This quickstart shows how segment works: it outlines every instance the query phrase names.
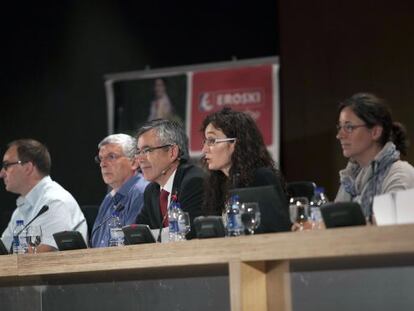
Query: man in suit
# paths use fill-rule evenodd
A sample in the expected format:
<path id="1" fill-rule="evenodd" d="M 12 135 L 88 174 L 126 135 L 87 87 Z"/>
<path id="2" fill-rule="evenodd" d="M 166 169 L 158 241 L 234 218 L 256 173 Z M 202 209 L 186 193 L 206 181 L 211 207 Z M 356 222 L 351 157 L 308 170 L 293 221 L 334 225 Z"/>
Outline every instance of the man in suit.
<path id="1" fill-rule="evenodd" d="M 187 163 L 188 157 L 188 140 L 183 128 L 179 123 L 169 120 L 157 119 L 147 123 L 140 128 L 137 135 L 137 156 L 144 178 L 151 182 L 146 189 L 144 193 L 144 207 L 137 218 L 137 223 L 150 225 L 151 230 L 168 226 L 168 218 L 167 207 L 170 203 L 172 194 L 176 195 L 183 211 L 189 213 L 191 222 L 197 217 L 201 215 L 201 207 L 203 202 L 204 192 L 204 181 L 205 173 L 201 168 Z M 194 232 L 190 236 L 194 236 Z"/>

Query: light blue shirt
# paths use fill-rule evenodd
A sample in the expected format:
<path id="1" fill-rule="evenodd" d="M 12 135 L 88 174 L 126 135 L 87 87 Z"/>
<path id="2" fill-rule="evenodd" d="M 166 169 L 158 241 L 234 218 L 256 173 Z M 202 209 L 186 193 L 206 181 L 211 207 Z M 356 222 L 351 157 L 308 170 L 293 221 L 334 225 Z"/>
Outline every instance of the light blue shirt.
<path id="1" fill-rule="evenodd" d="M 122 226 L 123 226 L 135 223 L 136 219 L 144 204 L 144 192 L 148 182 L 143 178 L 142 174 L 138 173 L 123 184 L 119 190 L 113 195 L 109 192 L 105 197 L 99 208 L 98 214 L 95 221 L 91 236 L 91 247 L 107 247 L 109 244 L 109 240 L 110 236 L 108 222 L 117 204 L 121 204 L 125 207 L 119 212 L 119 216 Z"/>
<path id="2" fill-rule="evenodd" d="M 16 225 L 16 220 L 23 220 L 25 225 L 36 216 L 43 206 L 47 205 L 50 208 L 31 223 L 34 225 L 40 225 L 42 230 L 42 235 L 41 244 L 45 244 L 57 248 L 56 244 L 53 237 L 53 233 L 63 231 L 78 230 L 87 242 L 87 224 L 78 204 L 71 194 L 61 186 L 50 178 L 50 176 L 46 176 L 36 184 L 25 197 L 19 196 L 16 202 L 17 207 L 13 213 L 10 221 L 2 236 L 2 240 L 7 249 L 10 249 L 13 237 L 13 231 Z"/>

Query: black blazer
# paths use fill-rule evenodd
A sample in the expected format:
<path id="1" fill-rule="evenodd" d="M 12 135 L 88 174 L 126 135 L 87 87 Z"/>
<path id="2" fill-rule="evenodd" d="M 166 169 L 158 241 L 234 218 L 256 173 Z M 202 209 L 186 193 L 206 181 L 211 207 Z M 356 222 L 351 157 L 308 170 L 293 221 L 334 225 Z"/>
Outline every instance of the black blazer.
<path id="1" fill-rule="evenodd" d="M 193 223 L 194 218 L 202 215 L 201 207 L 202 207 L 204 195 L 204 183 L 205 173 L 201 168 L 190 164 L 179 164 L 173 183 L 173 188 L 172 192 L 176 193 L 182 209 L 190 214 L 191 225 Z M 160 185 L 152 181 L 146 188 L 144 194 L 144 206 L 137 218 L 136 223 L 149 225 L 151 229 L 156 229 L 162 227 L 162 220 L 159 203 L 160 189 Z M 193 226 L 191 231 L 190 237 L 194 235 Z"/>
<path id="2" fill-rule="evenodd" d="M 282 186 L 281 179 L 273 173 L 273 172 L 270 168 L 262 167 L 257 169 L 256 169 L 254 173 L 254 177 L 253 181 L 246 187 L 254 187 L 272 185 L 277 185 L 283 188 Z"/>

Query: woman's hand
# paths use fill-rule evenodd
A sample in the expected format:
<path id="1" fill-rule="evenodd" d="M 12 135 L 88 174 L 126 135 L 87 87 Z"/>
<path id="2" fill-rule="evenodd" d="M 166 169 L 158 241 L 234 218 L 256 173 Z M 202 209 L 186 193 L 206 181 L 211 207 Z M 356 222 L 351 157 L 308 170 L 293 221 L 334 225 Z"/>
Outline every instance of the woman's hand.
<path id="1" fill-rule="evenodd" d="M 312 228 L 312 223 L 309 221 L 305 221 L 300 223 L 296 222 L 292 224 L 291 231 L 296 232 L 294 231 L 298 231 L 311 230 Z"/>

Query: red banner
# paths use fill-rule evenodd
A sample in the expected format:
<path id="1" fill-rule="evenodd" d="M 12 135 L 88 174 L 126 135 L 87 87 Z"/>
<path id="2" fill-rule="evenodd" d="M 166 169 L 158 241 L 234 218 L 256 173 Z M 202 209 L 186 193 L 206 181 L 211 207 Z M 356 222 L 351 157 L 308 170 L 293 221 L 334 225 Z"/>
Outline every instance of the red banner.
<path id="1" fill-rule="evenodd" d="M 241 68 L 195 72 L 192 77 L 192 90 L 190 123 L 190 151 L 197 154 L 201 151 L 203 135 L 200 131 L 201 124 L 205 117 L 210 114 L 225 107 L 230 107 L 235 110 L 242 111 L 250 114 L 255 120 L 263 135 L 265 144 L 269 146 L 273 144 L 273 112 L 273 92 L 272 65 L 261 65 Z"/>

